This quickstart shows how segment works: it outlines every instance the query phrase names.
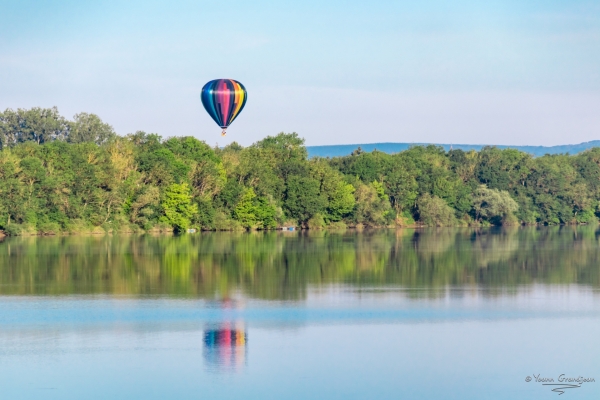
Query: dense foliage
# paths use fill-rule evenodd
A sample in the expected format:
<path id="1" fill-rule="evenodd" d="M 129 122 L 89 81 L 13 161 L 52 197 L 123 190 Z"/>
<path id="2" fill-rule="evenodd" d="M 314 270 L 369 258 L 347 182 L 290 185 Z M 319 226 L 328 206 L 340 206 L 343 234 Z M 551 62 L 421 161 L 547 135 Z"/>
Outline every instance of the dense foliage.
<path id="1" fill-rule="evenodd" d="M 577 155 L 549 155 L 536 158 L 517 150 L 488 147 L 479 152 L 447 151 L 435 146 L 417 147 L 392 155 L 375 151 L 368 153 L 358 150 L 345 157 L 308 159 L 304 141 L 294 133 L 268 137 L 245 148 L 235 143 L 223 148 L 213 148 L 191 136 L 162 139 L 159 135 L 140 132 L 121 137 L 95 115 L 82 113 L 69 122 L 54 109 L 35 109 L 0 112 L 0 228 L 9 234 L 172 229 L 181 231 L 190 228 L 210 230 L 269 229 L 291 225 L 312 228 L 356 226 L 425 225 L 465 225 L 556 224 L 597 222 L 600 196 L 600 149 L 596 148 Z"/>

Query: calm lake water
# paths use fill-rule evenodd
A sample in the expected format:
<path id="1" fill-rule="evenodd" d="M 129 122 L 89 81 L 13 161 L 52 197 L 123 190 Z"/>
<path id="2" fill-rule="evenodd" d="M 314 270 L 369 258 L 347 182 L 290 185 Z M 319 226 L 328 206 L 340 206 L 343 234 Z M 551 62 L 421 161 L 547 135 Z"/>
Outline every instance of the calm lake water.
<path id="1" fill-rule="evenodd" d="M 564 391 L 563 399 L 599 399 L 600 389 L 600 229 L 592 226 L 494 229 L 445 229 L 286 233 L 214 233 L 169 237 L 140 236 L 5 238 L 0 244 L 0 398 L 15 399 L 364 399 L 552 399 Z M 561 390 L 560 376 L 596 380 Z M 536 382 L 536 377 L 554 380 L 554 386 Z"/>

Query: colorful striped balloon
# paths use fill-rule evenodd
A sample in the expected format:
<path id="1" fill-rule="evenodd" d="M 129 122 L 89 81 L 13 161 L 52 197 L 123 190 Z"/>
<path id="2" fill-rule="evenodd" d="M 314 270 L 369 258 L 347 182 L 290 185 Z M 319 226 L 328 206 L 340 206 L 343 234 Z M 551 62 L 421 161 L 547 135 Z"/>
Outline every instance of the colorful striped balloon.
<path id="1" fill-rule="evenodd" d="M 201 96 L 201 100 L 207 112 L 212 118 L 223 130 L 223 136 L 226 129 L 235 119 L 244 108 L 247 98 L 247 93 L 245 88 L 240 82 L 230 79 L 217 79 L 206 83 L 202 89 Z"/>

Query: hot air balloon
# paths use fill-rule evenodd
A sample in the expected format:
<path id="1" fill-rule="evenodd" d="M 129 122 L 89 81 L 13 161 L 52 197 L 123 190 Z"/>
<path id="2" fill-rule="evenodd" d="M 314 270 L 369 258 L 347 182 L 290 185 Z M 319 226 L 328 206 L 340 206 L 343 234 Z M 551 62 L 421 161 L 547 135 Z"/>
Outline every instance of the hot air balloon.
<path id="1" fill-rule="evenodd" d="M 230 79 L 217 79 L 209 82 L 204 85 L 201 92 L 201 100 L 205 109 L 214 121 L 223 129 L 222 136 L 225 136 L 227 127 L 231 124 L 240 113 L 244 107 L 247 99 L 247 93 L 245 88 L 240 82 Z"/>

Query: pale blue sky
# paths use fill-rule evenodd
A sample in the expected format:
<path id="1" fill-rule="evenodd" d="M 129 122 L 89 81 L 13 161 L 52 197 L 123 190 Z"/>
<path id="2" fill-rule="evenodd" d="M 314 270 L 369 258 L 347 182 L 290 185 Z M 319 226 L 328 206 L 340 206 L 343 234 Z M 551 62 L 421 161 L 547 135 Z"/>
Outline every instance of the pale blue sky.
<path id="1" fill-rule="evenodd" d="M 213 144 L 236 140 L 244 145 L 280 131 L 297 131 L 309 144 L 362 143 L 375 141 L 562 145 L 600 138 L 600 1 L 563 0 L 447 1 L 236 1 L 56 1 L 0 0 L 0 109 L 56 105 L 66 117 L 80 111 L 95 112 L 122 134 L 144 129 L 164 136 L 193 135 Z M 248 105 L 231 127 L 225 141 L 220 137 L 220 130 L 202 109 L 198 94 L 205 81 L 217 78 L 232 78 L 243 82 L 249 93 Z"/>

